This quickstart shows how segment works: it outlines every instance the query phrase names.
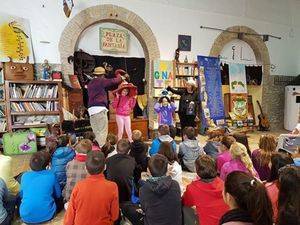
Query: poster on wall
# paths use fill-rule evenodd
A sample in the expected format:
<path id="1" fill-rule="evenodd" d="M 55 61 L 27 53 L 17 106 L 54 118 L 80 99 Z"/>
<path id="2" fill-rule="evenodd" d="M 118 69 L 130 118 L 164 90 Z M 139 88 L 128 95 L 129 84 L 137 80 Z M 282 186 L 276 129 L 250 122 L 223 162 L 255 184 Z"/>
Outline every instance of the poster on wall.
<path id="1" fill-rule="evenodd" d="M 115 52 L 126 53 L 128 52 L 129 34 L 127 30 L 116 29 L 110 28 L 106 28 L 100 27 L 100 50 L 104 51 Z"/>
<path id="2" fill-rule="evenodd" d="M 203 116 L 206 124 L 202 124 L 208 126 L 206 117 L 210 116 L 210 118 L 214 120 L 217 124 L 222 120 L 224 120 L 225 115 L 222 94 L 221 83 L 220 62 L 219 58 L 214 57 L 198 56 L 198 65 L 200 69 L 200 74 L 204 73 L 205 82 L 203 85 L 203 78 L 200 78 L 200 98 L 202 102 L 206 101 L 207 106 L 209 110 L 209 116 L 207 111 Z"/>
<path id="3" fill-rule="evenodd" d="M 154 84 L 154 88 L 165 88 L 168 86 L 173 86 L 174 79 L 173 70 L 173 63 L 172 61 L 160 60 L 154 60 L 153 63 L 153 74 Z"/>
<path id="4" fill-rule="evenodd" d="M 248 117 L 248 95 L 246 94 L 231 94 L 230 110 L 229 114 L 232 120 L 236 120 L 241 121 L 246 120 Z"/>
<path id="5" fill-rule="evenodd" d="M 29 62 L 34 64 L 33 51 L 31 41 L 31 33 L 29 20 L 15 16 L 5 14 L 1 12 L 0 15 L 0 62 L 6 62 L 10 61 L 9 57 L 15 62 L 25 62 L 27 57 L 29 57 Z"/>
<path id="6" fill-rule="evenodd" d="M 243 93 L 247 94 L 247 87 L 246 76 L 245 65 L 241 64 L 235 64 L 231 63 L 230 65 L 229 63 L 229 75 L 230 89 L 230 93 L 235 94 Z"/>

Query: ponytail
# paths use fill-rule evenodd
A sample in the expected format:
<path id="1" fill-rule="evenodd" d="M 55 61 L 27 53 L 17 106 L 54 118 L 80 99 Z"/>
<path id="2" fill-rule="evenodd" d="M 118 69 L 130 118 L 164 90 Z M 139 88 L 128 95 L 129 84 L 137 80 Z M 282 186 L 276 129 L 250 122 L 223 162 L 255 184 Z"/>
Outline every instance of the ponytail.
<path id="1" fill-rule="evenodd" d="M 230 194 L 234 199 L 239 209 L 247 212 L 251 216 L 254 225 L 273 225 L 273 214 L 272 205 L 265 188 L 263 184 L 258 180 L 257 180 L 248 174 L 243 172 L 236 171 L 229 174 L 226 179 L 225 184 L 225 192 Z"/>

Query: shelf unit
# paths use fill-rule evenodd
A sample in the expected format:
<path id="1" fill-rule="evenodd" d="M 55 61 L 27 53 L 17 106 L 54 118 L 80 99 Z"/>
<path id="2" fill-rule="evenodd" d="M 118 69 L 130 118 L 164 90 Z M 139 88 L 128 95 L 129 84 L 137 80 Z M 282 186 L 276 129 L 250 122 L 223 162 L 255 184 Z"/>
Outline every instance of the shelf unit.
<path id="1" fill-rule="evenodd" d="M 0 99 L 0 109 L 2 112 L 0 116 L 0 125 L 1 123 L 0 128 L 1 126 L 0 130 L 0 134 L 2 134 L 6 132 L 7 128 L 6 115 L 6 111 L 5 96 L 5 92 L 4 83 L 0 83 L 0 88 L 2 93 L 0 94 L 2 95 Z M 3 124 L 6 122 L 6 125 Z M 3 112 L 3 116 L 2 114 Z M 4 126 L 6 127 L 3 127 Z"/>
<path id="2" fill-rule="evenodd" d="M 5 81 L 4 87 L 5 93 L 7 130 L 10 132 L 17 129 L 22 129 L 42 127 L 46 127 L 47 123 L 43 122 L 36 124 L 37 123 L 27 124 L 23 124 L 15 123 L 18 116 L 22 116 L 26 117 L 33 116 L 58 116 L 58 122 L 62 123 L 63 116 L 62 109 L 62 87 L 61 82 L 57 81 Z M 52 93 L 50 92 L 51 97 L 38 97 L 24 98 L 22 97 L 18 98 L 11 96 L 11 90 L 18 87 L 23 97 L 25 90 L 30 89 L 30 84 L 32 89 L 38 91 L 31 94 L 35 96 L 38 92 L 39 88 L 41 88 L 41 93 L 43 93 L 42 91 L 48 92 L 52 88 Z M 37 109 L 34 103 L 44 107 L 49 103 L 52 104 L 52 109 Z M 16 104 L 21 105 L 23 109 L 19 111 L 15 109 Z M 54 90 L 56 88 L 57 92 L 56 96 L 53 96 Z M 53 110 L 54 106 L 55 104 L 55 110 Z M 11 105 L 14 104 L 14 107 Z"/>
<path id="3" fill-rule="evenodd" d="M 185 81 L 186 81 L 193 78 L 195 79 L 198 75 L 199 74 L 197 62 L 190 63 L 178 62 L 174 60 L 173 63 L 174 75 L 175 79 L 174 82 L 174 87 L 177 88 L 183 88 L 184 86 Z"/>

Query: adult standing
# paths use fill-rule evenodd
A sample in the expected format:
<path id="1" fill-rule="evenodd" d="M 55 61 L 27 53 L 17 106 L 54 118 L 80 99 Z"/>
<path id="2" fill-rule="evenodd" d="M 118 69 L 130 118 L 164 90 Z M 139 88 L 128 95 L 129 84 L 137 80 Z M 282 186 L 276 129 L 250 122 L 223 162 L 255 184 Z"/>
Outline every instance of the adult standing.
<path id="1" fill-rule="evenodd" d="M 191 80 L 187 81 L 184 89 L 174 89 L 169 86 L 168 86 L 167 90 L 173 93 L 174 94 L 180 95 L 179 105 L 179 109 L 178 113 L 180 121 L 182 132 L 185 127 L 195 127 L 196 124 L 195 121 L 197 114 L 198 109 L 197 111 L 199 101 L 196 83 L 194 80 Z"/>
<path id="2" fill-rule="evenodd" d="M 90 117 L 90 121 L 92 129 L 95 135 L 95 138 L 101 148 L 105 144 L 108 131 L 108 121 L 107 114 L 108 110 L 107 89 L 113 86 L 120 84 L 124 79 L 125 81 L 127 75 L 125 71 L 119 70 L 115 72 L 116 76 L 115 78 L 109 79 L 105 78 L 106 72 L 103 67 L 95 67 L 93 74 L 93 79 L 89 83 L 87 87 L 88 91 L 88 112 Z M 123 74 L 123 76 L 120 75 Z"/>

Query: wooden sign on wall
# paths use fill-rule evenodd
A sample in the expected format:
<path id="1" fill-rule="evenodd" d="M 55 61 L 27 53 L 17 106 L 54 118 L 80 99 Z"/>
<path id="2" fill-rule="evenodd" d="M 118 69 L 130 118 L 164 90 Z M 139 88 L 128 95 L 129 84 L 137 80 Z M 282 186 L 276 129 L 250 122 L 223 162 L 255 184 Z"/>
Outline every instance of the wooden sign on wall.
<path id="1" fill-rule="evenodd" d="M 128 52 L 129 35 L 127 30 L 114 29 L 110 28 L 104 28 L 100 27 L 100 49 L 103 51 L 117 52 L 121 52 L 125 53 Z"/>

